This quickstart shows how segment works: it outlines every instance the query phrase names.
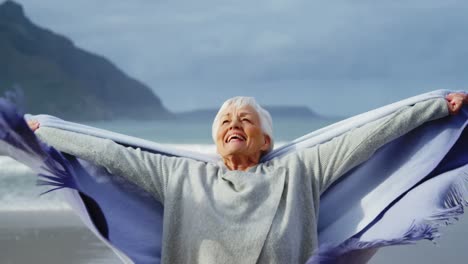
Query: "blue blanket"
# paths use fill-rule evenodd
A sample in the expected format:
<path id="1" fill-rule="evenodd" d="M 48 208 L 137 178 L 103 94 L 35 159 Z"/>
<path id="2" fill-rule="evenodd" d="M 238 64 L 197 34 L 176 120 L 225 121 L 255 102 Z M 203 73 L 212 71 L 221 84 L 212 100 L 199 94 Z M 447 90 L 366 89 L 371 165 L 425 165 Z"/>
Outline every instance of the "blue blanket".
<path id="1" fill-rule="evenodd" d="M 468 178 L 468 108 L 464 107 L 459 115 L 432 121 L 382 147 L 371 159 L 350 171 L 322 195 L 318 228 L 320 247 L 308 263 L 362 263 L 381 246 L 411 243 L 423 239 L 437 238 L 439 223 L 444 223 L 463 213 L 463 207 L 466 203 L 465 182 Z M 91 163 L 57 151 L 39 141 L 28 127 L 23 116 L 13 104 L 0 98 L 0 155 L 8 155 L 29 166 L 40 175 L 39 183 L 51 186 L 60 191 L 89 228 L 115 251 L 127 263 L 160 263 L 163 206 L 139 188 L 120 178 L 112 177 L 106 170 Z M 407 105 L 431 98 L 445 96 L 449 91 L 439 90 L 403 100 L 342 121 L 304 136 L 274 150 L 263 158 L 262 162 L 297 150 L 314 146 L 359 126 L 386 116 Z M 216 154 L 209 155 L 176 149 L 149 141 L 61 120 L 47 115 L 30 116 L 25 117 L 38 120 L 43 125 L 110 139 L 125 146 L 139 147 L 144 150 L 165 155 L 187 157 L 208 162 L 219 162 Z"/>

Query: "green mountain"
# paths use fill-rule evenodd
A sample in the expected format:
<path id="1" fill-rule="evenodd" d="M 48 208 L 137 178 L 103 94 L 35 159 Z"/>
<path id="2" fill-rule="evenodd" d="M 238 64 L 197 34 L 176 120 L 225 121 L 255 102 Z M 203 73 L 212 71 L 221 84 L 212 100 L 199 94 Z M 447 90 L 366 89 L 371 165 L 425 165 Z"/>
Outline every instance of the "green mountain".
<path id="1" fill-rule="evenodd" d="M 152 119 L 170 118 L 174 115 L 163 107 L 160 99 L 147 86 L 125 74 L 107 59 L 76 47 L 73 42 L 65 37 L 33 24 L 25 15 L 22 6 L 12 1 L 6 1 L 0 5 L 0 95 L 16 86 L 21 88 L 25 95 L 25 107 L 27 112 L 36 113 L 45 113 L 71 120 L 135 119 Z"/>

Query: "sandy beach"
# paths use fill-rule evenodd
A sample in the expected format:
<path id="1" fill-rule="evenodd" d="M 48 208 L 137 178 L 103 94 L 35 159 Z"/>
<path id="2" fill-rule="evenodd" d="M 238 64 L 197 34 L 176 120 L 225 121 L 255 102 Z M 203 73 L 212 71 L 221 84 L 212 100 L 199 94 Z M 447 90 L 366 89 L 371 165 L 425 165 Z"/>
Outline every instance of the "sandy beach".
<path id="1" fill-rule="evenodd" d="M 71 211 L 21 211 L 17 212 L 5 211 L 0 213 L 0 264 L 27 264 L 36 263 L 59 264 L 117 264 L 122 263 L 107 246 L 97 239 L 92 232 L 87 229 Z M 468 252 L 466 248 L 466 238 L 468 234 L 468 217 L 462 217 L 461 221 L 452 226 L 442 228 L 443 236 L 437 240 L 437 244 L 427 241 L 420 241 L 415 245 L 411 245 L 383 248 L 371 259 L 370 264 L 411 263 L 463 263 L 468 257 Z"/>
<path id="2" fill-rule="evenodd" d="M 122 263 L 107 246 L 98 240 L 92 232 L 85 228 L 78 218 L 70 211 L 28 211 L 12 212 L 9 211 L 5 212 L 0 212 L 0 263 L 5 264 L 24 264 L 37 263 L 60 264 L 91 264 Z"/>

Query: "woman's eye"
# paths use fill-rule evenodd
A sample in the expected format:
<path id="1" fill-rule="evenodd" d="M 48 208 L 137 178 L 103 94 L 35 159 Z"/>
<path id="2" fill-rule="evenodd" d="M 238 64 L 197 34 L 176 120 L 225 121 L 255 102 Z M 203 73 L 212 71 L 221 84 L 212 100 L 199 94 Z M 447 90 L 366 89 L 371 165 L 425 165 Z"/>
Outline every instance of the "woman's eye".
<path id="1" fill-rule="evenodd" d="M 243 119 L 241 120 L 243 121 L 250 122 L 250 120 L 245 118 Z"/>
<path id="2" fill-rule="evenodd" d="M 228 120 L 224 120 L 223 119 L 222 124 L 225 124 L 229 122 Z"/>

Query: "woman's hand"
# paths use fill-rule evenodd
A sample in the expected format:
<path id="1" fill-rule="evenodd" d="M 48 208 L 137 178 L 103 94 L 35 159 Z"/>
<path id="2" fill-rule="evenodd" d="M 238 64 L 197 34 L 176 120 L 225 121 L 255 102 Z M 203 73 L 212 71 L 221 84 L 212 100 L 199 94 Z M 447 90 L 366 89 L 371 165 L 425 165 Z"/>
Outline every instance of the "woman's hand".
<path id="1" fill-rule="evenodd" d="M 451 93 L 447 95 L 446 98 L 448 105 L 449 112 L 451 115 L 455 115 L 458 114 L 458 113 L 463 106 L 463 104 L 468 104 L 468 95 L 464 93 Z"/>
<path id="2" fill-rule="evenodd" d="M 38 121 L 36 120 L 29 120 L 31 121 L 27 121 L 27 123 L 31 130 L 34 132 L 38 129 L 40 125 Z"/>

